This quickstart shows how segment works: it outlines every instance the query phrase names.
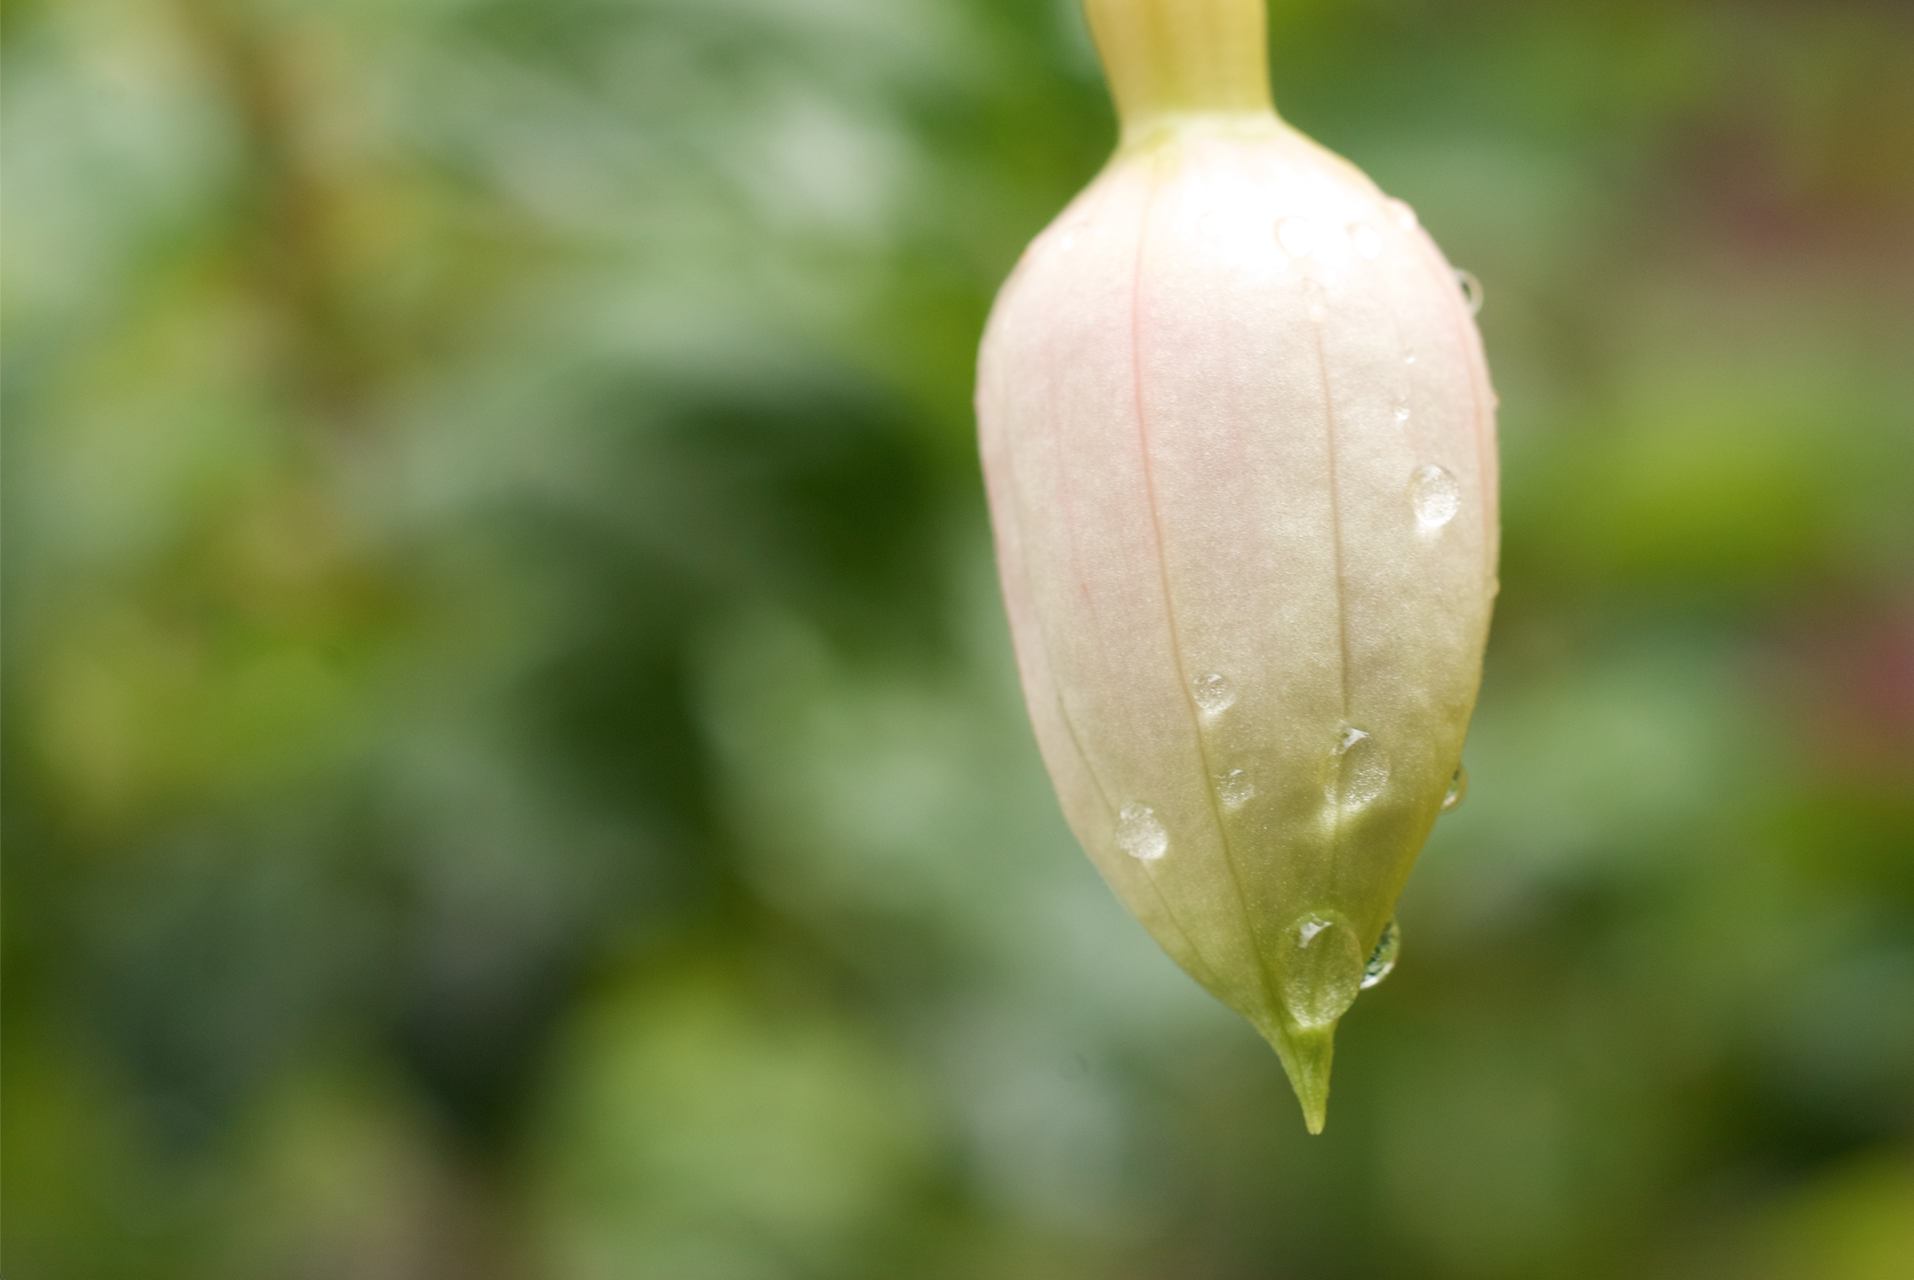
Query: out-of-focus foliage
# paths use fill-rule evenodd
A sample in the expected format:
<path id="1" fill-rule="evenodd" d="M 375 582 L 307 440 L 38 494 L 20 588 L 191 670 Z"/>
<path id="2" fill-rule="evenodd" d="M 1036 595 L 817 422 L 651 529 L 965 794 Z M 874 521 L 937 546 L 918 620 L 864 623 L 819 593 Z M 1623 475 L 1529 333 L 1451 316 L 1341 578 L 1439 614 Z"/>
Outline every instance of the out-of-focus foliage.
<path id="1" fill-rule="evenodd" d="M 1070 0 L 20 0 L 6 8 L 6 1273 L 11 1280 L 321 1277 L 607 1280 L 827 1277 L 1898 1280 L 1914 1273 L 1914 168 L 1914 15 L 1892 3 L 1278 0 L 1271 28 L 1279 109 L 1402 197 L 1488 288 L 1483 324 L 1503 401 L 1507 562 L 1464 808 L 1442 821 L 1404 902 L 1402 964 L 1345 1022 L 1329 1134 L 1307 1140 L 1268 1050 L 1171 967 L 1097 881 L 1060 822 L 1021 715 L 990 565 L 967 408 L 972 351 L 989 299 L 1021 247 L 1101 162 L 1113 125 Z"/>

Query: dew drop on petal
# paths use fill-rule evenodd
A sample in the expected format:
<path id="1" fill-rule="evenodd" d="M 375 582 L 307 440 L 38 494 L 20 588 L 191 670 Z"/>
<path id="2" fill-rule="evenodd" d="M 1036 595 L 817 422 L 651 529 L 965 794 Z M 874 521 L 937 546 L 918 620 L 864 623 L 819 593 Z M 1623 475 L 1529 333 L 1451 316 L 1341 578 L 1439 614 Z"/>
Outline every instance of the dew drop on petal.
<path id="1" fill-rule="evenodd" d="M 1460 494 L 1458 482 L 1452 474 L 1439 466 L 1427 465 L 1415 470 L 1410 487 L 1412 501 L 1417 520 L 1424 529 L 1431 530 L 1440 528 L 1454 518 L 1460 508 Z"/>
<path id="2" fill-rule="evenodd" d="M 1383 931 L 1376 946 L 1365 965 L 1359 988 L 1365 990 L 1380 984 L 1394 970 L 1400 947 L 1400 927 L 1393 917 Z"/>
<path id="3" fill-rule="evenodd" d="M 1375 229 L 1365 223 L 1358 222 L 1350 224 L 1348 232 L 1351 243 L 1358 255 L 1367 260 L 1376 260 L 1382 251 L 1382 241 Z"/>
<path id="4" fill-rule="evenodd" d="M 1276 225 L 1276 235 L 1279 243 L 1285 252 L 1296 259 L 1307 256 L 1315 245 L 1315 229 L 1307 219 L 1299 216 L 1290 216 L 1282 219 Z"/>
<path id="5" fill-rule="evenodd" d="M 1197 677 L 1192 682 L 1193 697 L 1199 708 L 1207 714 L 1216 715 L 1233 705 L 1237 696 L 1235 688 L 1227 678 L 1219 674 L 1212 673 Z"/>
<path id="6" fill-rule="evenodd" d="M 1447 813 L 1458 807 L 1466 797 L 1468 789 L 1468 776 L 1465 768 L 1459 765 L 1441 802 L 1440 813 Z"/>
<path id="7" fill-rule="evenodd" d="M 1411 409 L 1406 400 L 1397 403 L 1394 409 L 1394 418 L 1399 423 L 1405 423 L 1411 418 Z"/>
<path id="8" fill-rule="evenodd" d="M 1378 758 L 1362 762 L 1355 768 L 1345 795 L 1346 803 L 1353 805 L 1366 803 L 1380 793 L 1386 784 L 1389 776 L 1387 764 L 1381 760 L 1379 748 L 1376 754 Z"/>
<path id="9" fill-rule="evenodd" d="M 1466 304 L 1471 315 L 1479 314 L 1483 304 L 1483 289 L 1478 279 L 1469 271 L 1462 269 L 1455 269 L 1455 277 L 1464 296 Z"/>
<path id="10" fill-rule="evenodd" d="M 1167 851 L 1169 843 L 1168 834 L 1152 808 L 1139 803 L 1131 803 L 1120 811 L 1116 832 L 1116 843 L 1126 853 L 1142 861 L 1152 861 L 1162 858 Z"/>
<path id="11" fill-rule="evenodd" d="M 1346 1012 L 1357 996 L 1364 974 L 1364 962 L 1357 935 L 1346 923 L 1314 913 L 1299 920 L 1294 929 L 1296 947 L 1283 962 L 1283 999 L 1295 1021 L 1305 1029 L 1331 1025 Z"/>
<path id="12" fill-rule="evenodd" d="M 1216 794 L 1225 807 L 1232 809 L 1240 808 L 1255 795 L 1255 787 L 1245 770 L 1238 768 L 1216 778 Z"/>
<path id="13" fill-rule="evenodd" d="M 1332 802 L 1345 806 L 1358 806 L 1373 800 L 1387 784 L 1390 772 L 1386 754 L 1370 733 L 1353 727 L 1345 727 L 1332 750 L 1332 771 L 1327 793 Z"/>
<path id="14" fill-rule="evenodd" d="M 1399 225 L 1406 230 L 1414 230 L 1418 224 L 1417 216 L 1414 211 L 1407 203 L 1397 199 L 1391 199 L 1387 201 L 1388 209 Z"/>

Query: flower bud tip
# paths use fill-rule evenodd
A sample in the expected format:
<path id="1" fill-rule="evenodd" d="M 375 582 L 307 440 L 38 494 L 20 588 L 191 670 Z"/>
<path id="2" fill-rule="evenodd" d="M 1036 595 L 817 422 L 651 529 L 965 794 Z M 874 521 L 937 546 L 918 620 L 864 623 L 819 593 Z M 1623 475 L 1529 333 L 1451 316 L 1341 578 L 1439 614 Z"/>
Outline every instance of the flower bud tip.
<path id="1" fill-rule="evenodd" d="M 1264 1037 L 1276 1051 L 1303 1112 L 1308 1133 L 1320 1136 L 1325 1126 L 1333 1052 L 1334 1024 L 1326 1027 L 1306 1030 L 1294 1030 L 1259 1028 Z"/>

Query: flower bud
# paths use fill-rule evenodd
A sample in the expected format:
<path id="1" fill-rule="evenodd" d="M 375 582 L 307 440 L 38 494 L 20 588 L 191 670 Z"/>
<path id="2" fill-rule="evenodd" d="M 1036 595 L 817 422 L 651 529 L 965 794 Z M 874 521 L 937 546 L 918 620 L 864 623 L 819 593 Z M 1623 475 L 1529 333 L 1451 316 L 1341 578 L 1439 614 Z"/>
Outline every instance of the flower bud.
<path id="1" fill-rule="evenodd" d="M 980 353 L 977 411 L 999 563 L 1026 698 L 1042 752 L 1071 826 L 1110 885 L 1183 969 L 1254 1024 L 1279 1054 L 1314 1133 L 1323 1126 L 1335 1023 L 1394 957 L 1393 904 L 1458 772 L 1496 585 L 1494 401 L 1468 297 L 1407 206 L 1384 197 L 1362 173 L 1279 121 L 1267 95 L 1262 0 L 1086 0 L 1123 123 L 1120 148 L 1100 175 L 1029 248 L 995 303 Z"/>

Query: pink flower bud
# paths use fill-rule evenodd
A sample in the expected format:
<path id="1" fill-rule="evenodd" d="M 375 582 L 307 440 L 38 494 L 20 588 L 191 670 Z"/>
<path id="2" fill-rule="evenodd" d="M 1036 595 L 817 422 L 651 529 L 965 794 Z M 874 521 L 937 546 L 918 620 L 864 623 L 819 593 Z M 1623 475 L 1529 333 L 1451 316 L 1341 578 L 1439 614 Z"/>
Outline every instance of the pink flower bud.
<path id="1" fill-rule="evenodd" d="M 1275 117 L 1267 94 L 1261 0 L 1087 0 L 1123 121 L 1123 142 L 1105 170 L 1029 248 L 997 300 L 981 349 L 977 407 L 999 561 L 1025 694 L 1043 754 L 1072 827 L 1114 891 L 1186 971 L 1256 1026 L 1278 1051 L 1314 1133 L 1324 1120 L 1334 1027 L 1394 942 L 1393 905 L 1458 771 L 1497 582 L 1495 403 L 1469 303 L 1452 270 L 1407 207 Z"/>

